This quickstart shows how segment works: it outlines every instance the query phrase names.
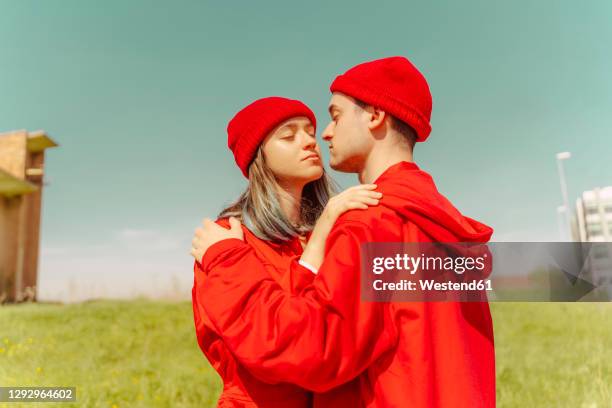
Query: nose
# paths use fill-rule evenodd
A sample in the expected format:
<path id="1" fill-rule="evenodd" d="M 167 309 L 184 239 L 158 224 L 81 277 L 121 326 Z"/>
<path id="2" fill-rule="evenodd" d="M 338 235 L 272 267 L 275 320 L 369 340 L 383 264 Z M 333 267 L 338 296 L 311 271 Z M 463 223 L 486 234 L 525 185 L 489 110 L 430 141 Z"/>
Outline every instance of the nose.
<path id="1" fill-rule="evenodd" d="M 334 122 L 330 122 L 324 130 L 322 134 L 322 139 L 327 142 L 330 142 L 333 136 L 333 132 Z"/>
<path id="2" fill-rule="evenodd" d="M 309 133 L 305 132 L 304 131 L 303 144 L 303 149 L 306 150 L 312 150 L 316 148 L 316 135 L 310 135 Z"/>

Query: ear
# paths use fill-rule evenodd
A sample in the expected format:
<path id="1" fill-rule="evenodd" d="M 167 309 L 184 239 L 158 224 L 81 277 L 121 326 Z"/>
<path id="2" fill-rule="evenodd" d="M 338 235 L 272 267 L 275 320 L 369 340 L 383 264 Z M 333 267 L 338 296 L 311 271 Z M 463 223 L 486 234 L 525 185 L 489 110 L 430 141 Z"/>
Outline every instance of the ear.
<path id="1" fill-rule="evenodd" d="M 372 130 L 378 129 L 384 123 L 387 116 L 385 111 L 379 108 L 375 107 L 371 107 L 371 110 L 368 111 L 370 115 L 368 126 L 369 129 Z"/>

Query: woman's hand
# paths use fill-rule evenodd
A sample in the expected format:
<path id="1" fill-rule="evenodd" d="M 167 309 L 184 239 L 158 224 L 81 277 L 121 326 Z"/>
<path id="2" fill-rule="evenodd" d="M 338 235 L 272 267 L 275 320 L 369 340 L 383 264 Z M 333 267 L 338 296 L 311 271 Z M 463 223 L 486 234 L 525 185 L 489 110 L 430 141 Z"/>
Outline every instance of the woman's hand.
<path id="1" fill-rule="evenodd" d="M 222 240 L 235 238 L 236 239 L 244 240 L 244 235 L 242 230 L 240 221 L 233 217 L 229 218 L 230 229 L 227 229 L 206 218 L 203 221 L 203 227 L 196 228 L 192 242 L 191 254 L 197 262 L 201 262 L 202 258 L 209 247 Z"/>
<path id="2" fill-rule="evenodd" d="M 325 242 L 330 232 L 338 217 L 347 211 L 355 209 L 366 209 L 370 206 L 378 205 L 382 193 L 374 191 L 377 186 L 374 184 L 364 184 L 351 187 L 330 199 L 325 207 L 314 228 L 308 243 L 304 249 L 301 260 L 316 269 L 320 268 L 324 255 Z"/>

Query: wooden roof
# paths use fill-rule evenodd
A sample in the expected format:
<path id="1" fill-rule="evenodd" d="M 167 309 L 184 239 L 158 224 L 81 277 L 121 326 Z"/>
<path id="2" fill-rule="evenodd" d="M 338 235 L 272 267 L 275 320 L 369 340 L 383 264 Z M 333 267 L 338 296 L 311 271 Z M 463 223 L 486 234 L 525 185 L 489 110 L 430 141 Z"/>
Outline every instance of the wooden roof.
<path id="1" fill-rule="evenodd" d="M 58 144 L 52 139 L 43 131 L 36 131 L 34 132 L 29 132 L 27 140 L 27 148 L 30 152 L 37 153 L 49 148 L 58 146 Z"/>
<path id="2" fill-rule="evenodd" d="M 37 186 L 27 181 L 18 178 L 0 169 L 0 195 L 5 196 L 16 196 L 30 193 L 35 191 L 39 188 Z"/>

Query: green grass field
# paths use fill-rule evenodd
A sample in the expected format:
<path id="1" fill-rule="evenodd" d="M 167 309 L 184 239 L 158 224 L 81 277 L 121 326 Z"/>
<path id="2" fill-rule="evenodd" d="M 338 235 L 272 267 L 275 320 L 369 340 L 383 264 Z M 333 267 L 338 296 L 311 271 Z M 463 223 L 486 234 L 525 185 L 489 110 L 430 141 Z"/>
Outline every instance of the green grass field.
<path id="1" fill-rule="evenodd" d="M 138 300 L 129 302 L 103 301 L 69 305 L 27 304 L 0 307 L 0 386 L 77 386 L 78 403 L 44 404 L 44 407 L 213 407 L 221 387 L 221 382 L 196 345 L 190 304 Z M 612 407 L 612 303 L 574 304 L 498 303 L 492 305 L 495 327 L 499 407 L 556 407 L 589 408 Z M 9 408 L 19 404 L 1 404 Z"/>

